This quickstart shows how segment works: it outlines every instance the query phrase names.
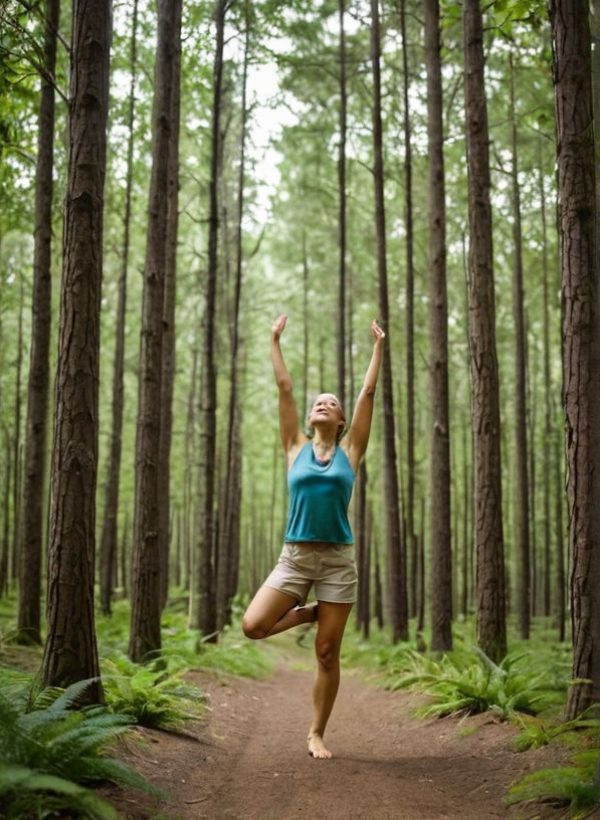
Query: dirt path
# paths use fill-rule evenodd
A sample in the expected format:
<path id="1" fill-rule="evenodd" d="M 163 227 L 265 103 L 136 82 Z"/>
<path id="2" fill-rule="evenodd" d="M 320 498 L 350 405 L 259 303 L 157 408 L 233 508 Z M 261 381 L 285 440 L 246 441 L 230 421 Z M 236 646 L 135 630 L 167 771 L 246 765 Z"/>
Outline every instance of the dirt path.
<path id="1" fill-rule="evenodd" d="M 259 820 L 290 820 L 303 817 L 354 818 L 364 820 L 442 820 L 449 818 L 480 820 L 508 816 L 556 818 L 560 813 L 548 807 L 515 813 L 501 802 L 506 786 L 520 774 L 542 765 L 551 765 L 557 753 L 549 748 L 518 755 L 512 751 L 513 728 L 480 716 L 466 720 L 448 719 L 415 720 L 411 715 L 416 703 L 414 695 L 387 692 L 363 680 L 358 674 L 345 673 L 326 737 L 335 756 L 331 761 L 315 761 L 307 755 L 305 739 L 310 715 L 312 676 L 309 649 L 301 655 L 293 645 L 282 643 L 281 662 L 275 674 L 266 681 L 227 679 L 220 682 L 199 672 L 190 675 L 210 696 L 210 712 L 198 728 L 202 742 L 144 730 L 138 730 L 149 743 L 142 748 L 132 743 L 127 758 L 154 782 L 169 789 L 171 799 L 163 801 L 105 789 L 126 819 L 162 817 Z"/>

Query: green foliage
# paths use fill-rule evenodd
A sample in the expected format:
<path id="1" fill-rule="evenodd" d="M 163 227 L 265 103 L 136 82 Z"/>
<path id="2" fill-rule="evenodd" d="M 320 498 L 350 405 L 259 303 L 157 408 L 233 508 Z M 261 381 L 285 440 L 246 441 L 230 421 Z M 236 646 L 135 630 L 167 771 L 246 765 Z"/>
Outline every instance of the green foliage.
<path id="1" fill-rule="evenodd" d="M 541 799 L 569 806 L 570 817 L 579 820 L 589 816 L 600 804 L 600 794 L 598 786 L 598 772 L 600 764 L 600 748 L 583 751 L 574 755 L 569 766 L 540 770 L 527 775 L 512 786 L 506 798 L 507 803 L 512 804 Z"/>
<path id="2" fill-rule="evenodd" d="M 102 662 L 103 682 L 107 699 L 112 708 L 118 713 L 129 716 L 141 725 L 148 727 L 175 730 L 181 730 L 186 720 L 199 717 L 203 710 L 204 696 L 198 688 L 182 680 L 183 671 L 175 674 L 156 667 L 159 662 L 146 666 L 138 666 L 123 656 Z"/>
<path id="3" fill-rule="evenodd" d="M 515 749 L 520 752 L 532 748 L 538 748 L 548 744 L 554 739 L 559 737 L 566 742 L 571 742 L 581 738 L 581 730 L 593 730 L 600 731 L 600 718 L 580 718 L 556 724 L 533 716 L 515 715 L 513 720 L 522 728 L 515 740 Z"/>
<path id="4" fill-rule="evenodd" d="M 65 690 L 46 689 L 35 697 L 10 697 L 3 691 L 0 695 L 0 758 L 4 764 L 0 774 L 0 806 L 8 817 L 47 816 L 48 811 L 59 808 L 77 809 L 88 817 L 112 817 L 109 806 L 92 794 L 74 785 L 77 783 L 108 781 L 154 793 L 161 794 L 135 770 L 118 760 L 108 756 L 107 750 L 130 726 L 133 721 L 128 715 L 110 713 L 104 706 L 91 706 L 78 711 L 71 710 L 94 679 L 76 682 Z M 23 805 L 35 807 L 35 813 L 26 816 L 20 813 Z M 27 711 L 32 700 L 34 711 Z"/>
<path id="5" fill-rule="evenodd" d="M 530 664 L 524 664 L 525 655 L 507 655 L 500 664 L 495 664 L 476 646 L 470 651 L 456 651 L 437 660 L 423 656 L 409 649 L 410 670 L 402 675 L 391 685 L 392 689 L 416 687 L 429 695 L 434 701 L 418 711 L 423 716 L 440 716 L 458 713 L 472 714 L 490 711 L 504 720 L 516 712 L 534 714 L 558 701 L 562 695 L 544 671 L 532 675 Z"/>
<path id="6" fill-rule="evenodd" d="M 117 820 L 118 814 L 111 804 L 91 791 L 64 778 L 38 772 L 23 766 L 0 764 L 0 807 L 3 811 L 3 816 L 8 820 L 56 816 L 56 812 L 76 813 L 77 817 L 101 820 Z"/>
<path id="7" fill-rule="evenodd" d="M 250 641 L 242 639 L 238 623 L 241 613 L 239 607 L 234 607 L 234 625 L 224 631 L 217 644 L 205 642 L 198 630 L 187 628 L 187 613 L 177 612 L 172 605 L 162 616 L 163 645 L 160 652 L 161 668 L 173 674 L 186 669 L 208 669 L 241 676 L 259 678 L 265 676 L 272 667 L 263 649 Z M 100 658 L 124 656 L 128 638 L 130 605 L 126 600 L 115 603 L 113 616 L 97 618 L 97 628 Z"/>

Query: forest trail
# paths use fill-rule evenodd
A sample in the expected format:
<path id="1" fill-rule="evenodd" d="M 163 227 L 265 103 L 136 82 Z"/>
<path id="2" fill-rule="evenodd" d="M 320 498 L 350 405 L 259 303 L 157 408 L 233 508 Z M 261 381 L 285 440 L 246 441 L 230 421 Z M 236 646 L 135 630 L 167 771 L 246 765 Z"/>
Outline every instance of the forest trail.
<path id="1" fill-rule="evenodd" d="M 362 820 L 481 820 L 499 817 L 557 818 L 561 812 L 548 807 L 509 809 L 502 801 L 506 786 L 527 770 L 556 762 L 556 750 L 543 749 L 518 755 L 511 747 L 515 729 L 483 715 L 467 719 L 418 720 L 412 716 L 418 697 L 405 692 L 388 692 L 368 682 L 359 673 L 343 670 L 340 690 L 326 737 L 335 757 L 329 761 L 314 761 L 306 752 L 306 735 L 311 712 L 312 654 L 283 639 L 275 649 L 279 662 L 273 676 L 261 681 L 226 677 L 219 680 L 206 673 L 193 672 L 188 676 L 210 695 L 210 709 L 198 728 L 201 742 L 149 730 L 136 730 L 151 742 L 143 746 L 129 743 L 127 759 L 156 784 L 167 788 L 171 798 L 159 801 L 129 791 L 101 790 L 115 803 L 123 818 L 192 818 L 214 820 L 290 820 L 303 817 L 354 818 Z"/>

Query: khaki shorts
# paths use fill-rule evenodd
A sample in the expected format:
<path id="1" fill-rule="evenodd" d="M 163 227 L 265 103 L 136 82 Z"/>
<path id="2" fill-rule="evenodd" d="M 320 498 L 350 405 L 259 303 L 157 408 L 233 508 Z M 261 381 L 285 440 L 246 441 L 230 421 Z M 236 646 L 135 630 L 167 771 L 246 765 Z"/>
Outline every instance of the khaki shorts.
<path id="1" fill-rule="evenodd" d="M 277 589 L 298 599 L 301 605 L 305 603 L 312 584 L 315 588 L 315 596 L 318 601 L 338 603 L 354 603 L 357 598 L 357 572 L 354 557 L 354 546 L 305 542 L 300 544 L 285 543 L 276 566 L 263 584 L 268 587 Z"/>

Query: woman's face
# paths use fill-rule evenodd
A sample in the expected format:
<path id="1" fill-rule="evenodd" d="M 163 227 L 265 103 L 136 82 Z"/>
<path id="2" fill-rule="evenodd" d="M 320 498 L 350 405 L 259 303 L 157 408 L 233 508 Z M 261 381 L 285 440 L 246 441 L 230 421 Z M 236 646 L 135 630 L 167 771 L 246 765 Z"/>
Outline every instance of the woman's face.
<path id="1" fill-rule="evenodd" d="M 313 426 L 317 423 L 321 422 L 335 422 L 337 427 L 345 425 L 345 418 L 341 406 L 335 394 L 323 393 L 316 398 L 311 408 L 308 419 L 309 426 Z"/>

